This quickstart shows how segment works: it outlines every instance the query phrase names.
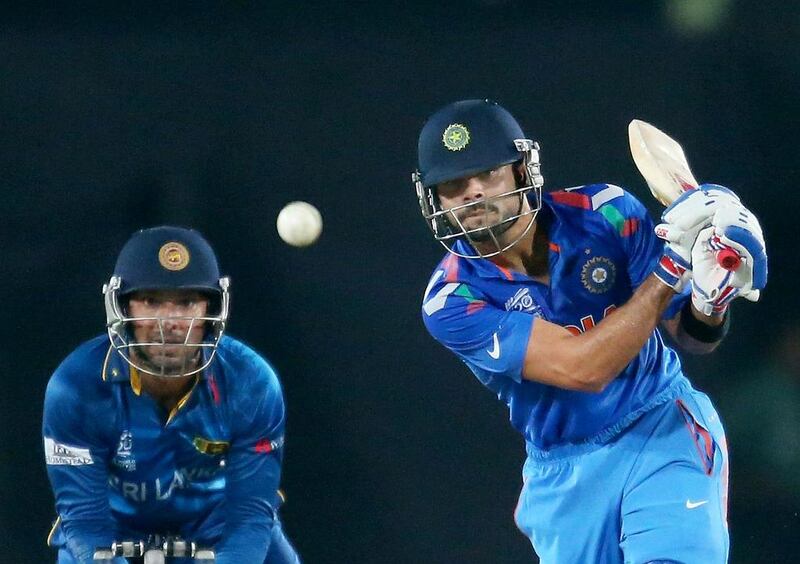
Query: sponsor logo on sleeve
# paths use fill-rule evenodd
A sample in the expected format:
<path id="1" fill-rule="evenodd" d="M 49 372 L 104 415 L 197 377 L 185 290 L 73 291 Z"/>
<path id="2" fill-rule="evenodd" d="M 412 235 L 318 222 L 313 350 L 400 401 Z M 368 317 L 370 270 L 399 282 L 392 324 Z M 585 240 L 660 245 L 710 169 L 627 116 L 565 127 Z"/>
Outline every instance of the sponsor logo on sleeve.
<path id="1" fill-rule="evenodd" d="M 208 455 L 220 455 L 225 453 L 229 450 L 230 444 L 228 441 L 218 441 L 197 436 L 191 441 L 198 452 Z"/>
<path id="2" fill-rule="evenodd" d="M 44 447 L 46 462 L 47 465 L 62 465 L 77 466 L 94 464 L 89 449 L 72 446 L 60 443 L 49 437 L 44 437 Z"/>
<path id="3" fill-rule="evenodd" d="M 497 333 L 495 332 L 493 335 L 493 349 L 486 349 L 490 357 L 496 360 L 500 358 L 501 351 L 500 349 L 500 345 Z"/>
<path id="4" fill-rule="evenodd" d="M 284 445 L 284 438 L 285 437 L 281 436 L 273 440 L 267 439 L 261 439 L 256 443 L 254 448 L 255 452 L 265 454 L 269 453 L 280 448 Z"/>

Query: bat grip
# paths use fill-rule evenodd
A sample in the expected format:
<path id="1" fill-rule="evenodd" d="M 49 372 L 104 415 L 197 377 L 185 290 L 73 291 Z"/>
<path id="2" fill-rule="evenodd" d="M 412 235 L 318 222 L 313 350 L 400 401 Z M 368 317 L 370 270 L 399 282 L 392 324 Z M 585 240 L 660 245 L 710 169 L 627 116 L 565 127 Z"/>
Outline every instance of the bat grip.
<path id="1" fill-rule="evenodd" d="M 724 269 L 732 272 L 738 269 L 741 263 L 741 259 L 736 251 L 730 248 L 725 248 L 718 251 L 716 255 L 717 263 Z"/>

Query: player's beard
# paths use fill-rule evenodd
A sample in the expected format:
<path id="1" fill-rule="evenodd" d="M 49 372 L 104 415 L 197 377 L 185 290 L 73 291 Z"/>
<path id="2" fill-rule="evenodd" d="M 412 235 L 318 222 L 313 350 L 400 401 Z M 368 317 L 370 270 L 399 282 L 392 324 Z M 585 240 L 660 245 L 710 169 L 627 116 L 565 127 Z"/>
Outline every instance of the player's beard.
<path id="1" fill-rule="evenodd" d="M 551 221 L 551 216 L 547 213 L 542 213 L 537 215 L 534 235 L 531 244 L 531 253 L 523 255 L 523 265 L 530 276 L 542 276 L 547 274 L 549 270 L 549 232 Z"/>
<path id="2" fill-rule="evenodd" d="M 515 224 L 518 218 L 513 220 L 509 219 L 515 216 L 519 216 L 522 210 L 523 204 L 522 196 L 518 196 L 519 200 L 518 208 L 514 213 L 504 214 L 498 203 L 502 198 L 495 200 L 485 201 L 470 208 L 463 208 L 458 215 L 458 221 L 454 222 L 457 229 L 464 232 L 468 242 L 481 244 L 496 240 L 500 242 L 503 234 Z M 466 225 L 465 221 L 473 217 L 481 218 L 484 226 Z M 490 223 L 489 219 L 492 214 L 501 219 Z"/>
<path id="3" fill-rule="evenodd" d="M 140 346 L 132 348 L 132 354 L 141 366 L 148 371 L 157 375 L 170 376 L 181 376 L 193 370 L 200 362 L 201 352 L 201 347 L 190 344 L 186 345 L 182 343 L 168 343 L 164 345 L 154 345 Z"/>

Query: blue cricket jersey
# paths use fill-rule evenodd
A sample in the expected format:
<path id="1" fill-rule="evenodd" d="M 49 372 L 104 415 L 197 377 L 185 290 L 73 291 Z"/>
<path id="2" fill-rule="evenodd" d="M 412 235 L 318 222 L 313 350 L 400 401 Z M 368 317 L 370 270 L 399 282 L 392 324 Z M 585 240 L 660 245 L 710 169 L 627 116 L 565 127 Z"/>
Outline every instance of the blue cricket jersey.
<path id="1" fill-rule="evenodd" d="M 530 449 L 545 451 L 557 446 L 597 440 L 614 435 L 660 401 L 679 380 L 685 381 L 677 354 L 665 344 L 658 330 L 654 331 L 637 356 L 600 394 L 572 391 L 522 379 L 522 366 L 535 316 L 568 328 L 574 335 L 589 330 L 626 301 L 654 269 L 663 252 L 663 242 L 655 236 L 651 219 L 641 202 L 618 186 L 596 184 L 545 194 L 537 220 L 549 232 L 549 287 L 521 273 L 504 269 L 487 259 L 464 259 L 448 253 L 435 270 L 423 298 L 422 317 L 430 334 L 462 359 L 480 381 L 509 406 L 511 423 L 522 434 Z M 688 299 L 688 291 L 675 297 L 664 317 L 673 318 Z M 461 240 L 456 249 L 463 253 L 470 248 Z"/>
<path id="2" fill-rule="evenodd" d="M 91 562 L 95 547 L 108 546 L 115 540 L 146 539 L 149 534 L 174 534 L 202 545 L 216 544 L 217 564 L 263 563 L 279 503 L 278 492 L 284 436 L 285 410 L 281 387 L 273 368 L 251 348 L 230 337 L 222 338 L 212 364 L 195 378 L 194 385 L 169 414 L 141 390 L 139 374 L 111 348 L 106 335 L 85 342 L 64 360 L 50 379 L 45 396 L 43 432 L 47 471 L 55 496 L 59 519 L 49 542 L 54 546 L 66 546 L 80 563 Z"/>

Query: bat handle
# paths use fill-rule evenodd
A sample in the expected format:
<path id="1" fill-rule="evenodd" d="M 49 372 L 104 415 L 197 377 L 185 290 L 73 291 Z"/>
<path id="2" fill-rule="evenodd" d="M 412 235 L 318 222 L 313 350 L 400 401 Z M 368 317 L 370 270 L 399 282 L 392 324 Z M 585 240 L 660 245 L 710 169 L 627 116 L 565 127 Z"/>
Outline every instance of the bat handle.
<path id="1" fill-rule="evenodd" d="M 733 272 L 738 269 L 741 263 L 741 259 L 737 252 L 730 248 L 725 248 L 717 252 L 716 258 L 719 265 L 726 270 Z"/>

